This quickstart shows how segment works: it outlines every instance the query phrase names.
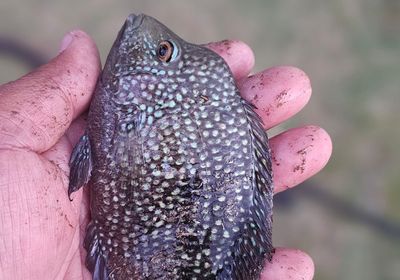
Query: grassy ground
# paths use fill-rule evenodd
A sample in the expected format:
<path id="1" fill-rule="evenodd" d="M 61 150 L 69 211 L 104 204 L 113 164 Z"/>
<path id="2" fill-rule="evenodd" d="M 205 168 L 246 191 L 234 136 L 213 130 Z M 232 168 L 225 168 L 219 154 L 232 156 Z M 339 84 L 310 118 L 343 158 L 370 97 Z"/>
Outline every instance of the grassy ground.
<path id="1" fill-rule="evenodd" d="M 395 0 L 318 1 L 314 0 L 248 1 L 164 1 L 76 1 L 20 1 L 2 0 L 0 4 L 0 36 L 10 36 L 28 45 L 47 57 L 55 55 L 62 35 L 73 28 L 82 28 L 94 37 L 104 59 L 125 17 L 131 12 L 145 12 L 158 18 L 184 37 L 195 42 L 204 42 L 227 38 L 243 39 L 253 47 L 257 58 L 256 70 L 279 64 L 295 65 L 305 70 L 310 76 L 313 83 L 313 98 L 304 111 L 294 120 L 282 126 L 287 127 L 311 123 L 325 127 L 331 133 L 334 143 L 334 153 L 331 161 L 325 170 L 304 187 L 311 190 L 316 186 L 344 201 L 353 207 L 391 223 L 400 223 L 400 178 L 399 167 L 400 149 L 399 110 L 400 100 L 400 2 Z M 316 279 L 350 279 L 355 280 L 400 279 L 400 239 L 387 232 L 384 227 L 352 216 L 335 204 L 331 206 L 299 190 L 287 199 L 278 200 L 275 215 L 275 245 L 299 247 L 311 254 L 316 262 Z M 27 68 L 19 62 L 0 54 L 0 82 L 11 80 L 26 72 Z"/>

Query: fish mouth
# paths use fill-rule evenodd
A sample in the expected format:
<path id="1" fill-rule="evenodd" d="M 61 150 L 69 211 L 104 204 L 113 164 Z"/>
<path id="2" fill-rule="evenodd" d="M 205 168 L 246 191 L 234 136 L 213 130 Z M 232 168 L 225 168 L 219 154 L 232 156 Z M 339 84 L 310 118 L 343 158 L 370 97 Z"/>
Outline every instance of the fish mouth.
<path id="1" fill-rule="evenodd" d="M 127 21 L 129 28 L 133 30 L 139 28 L 143 22 L 145 15 L 143 14 L 136 15 L 134 14 L 130 14 L 127 19 Z"/>
<path id="2" fill-rule="evenodd" d="M 118 44 L 122 44 L 121 43 L 125 37 L 130 37 L 132 36 L 127 36 L 138 29 L 142 24 L 146 16 L 143 14 L 136 15 L 134 14 L 130 14 L 124 23 L 119 32 L 116 39 L 115 40 L 114 46 L 118 46 Z"/>

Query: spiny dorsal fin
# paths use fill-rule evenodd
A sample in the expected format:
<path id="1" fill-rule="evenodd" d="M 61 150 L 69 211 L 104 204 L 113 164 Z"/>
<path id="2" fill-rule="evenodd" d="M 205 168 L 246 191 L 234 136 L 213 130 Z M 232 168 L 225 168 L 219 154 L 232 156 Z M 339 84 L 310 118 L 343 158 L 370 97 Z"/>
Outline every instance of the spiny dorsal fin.
<path id="1" fill-rule="evenodd" d="M 243 99 L 243 105 L 247 116 L 252 143 L 253 162 L 254 172 L 253 176 L 254 188 L 253 202 L 250 210 L 251 214 L 240 239 L 236 242 L 235 246 L 237 249 L 234 257 L 235 271 L 234 279 L 256 279 L 259 275 L 264 265 L 266 259 L 271 260 L 274 249 L 273 249 L 271 237 L 272 229 L 272 200 L 273 194 L 272 169 L 270 153 L 267 135 L 262 126 L 262 120 L 254 111 L 254 107 Z"/>

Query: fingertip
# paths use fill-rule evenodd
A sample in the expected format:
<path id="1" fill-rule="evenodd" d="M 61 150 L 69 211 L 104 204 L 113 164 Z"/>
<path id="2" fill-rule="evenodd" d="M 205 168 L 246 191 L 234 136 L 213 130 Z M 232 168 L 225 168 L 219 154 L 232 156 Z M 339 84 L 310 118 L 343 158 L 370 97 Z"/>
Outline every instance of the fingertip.
<path id="1" fill-rule="evenodd" d="M 327 132 L 323 129 L 317 126 L 310 125 L 291 129 L 271 138 L 270 143 L 272 155 L 272 168 L 274 172 L 275 194 L 299 184 L 319 172 L 328 163 L 332 150 L 332 142 Z"/>
<path id="2" fill-rule="evenodd" d="M 61 41 L 60 45 L 60 49 L 58 55 L 53 59 L 55 59 L 66 54 L 73 55 L 77 57 L 81 56 L 87 56 L 87 59 L 89 59 L 89 62 L 94 62 L 95 66 L 100 66 L 99 59 L 99 53 L 96 45 L 92 38 L 88 34 L 82 30 L 77 29 L 68 32 L 64 35 Z"/>
<path id="3" fill-rule="evenodd" d="M 315 138 L 319 142 L 321 146 L 320 153 L 320 160 L 319 158 L 320 169 L 323 169 L 329 161 L 330 158 L 332 154 L 333 146 L 332 140 L 330 136 L 326 130 L 320 127 L 312 125 L 310 125 L 306 127 L 306 128 L 314 132 Z M 318 172 L 319 170 L 315 171 Z"/>
<path id="4" fill-rule="evenodd" d="M 261 280 L 276 280 L 281 279 L 306 280 L 313 279 L 315 267 L 313 261 L 309 255 L 297 249 L 277 248 L 271 262 L 267 262 L 261 274 Z"/>
<path id="5" fill-rule="evenodd" d="M 62 37 L 59 53 L 60 54 L 67 50 L 71 48 L 77 48 L 78 45 L 84 53 L 85 52 L 89 55 L 91 55 L 91 53 L 98 53 L 98 51 L 94 41 L 93 40 L 87 33 L 82 30 L 78 29 L 76 29 L 68 32 Z"/>
<path id="6" fill-rule="evenodd" d="M 256 112 L 263 120 L 266 128 L 272 127 L 286 120 L 297 113 L 307 104 L 310 99 L 312 91 L 310 80 L 306 73 L 298 68 L 290 66 L 276 66 L 260 72 L 242 80 L 239 86 L 243 98 L 255 105 L 257 108 Z"/>
<path id="7" fill-rule="evenodd" d="M 236 79 L 240 79 L 247 76 L 250 72 L 254 65 L 255 61 L 254 54 L 251 48 L 245 43 L 241 41 L 235 40 L 224 40 L 219 42 L 213 42 L 206 45 L 209 48 L 221 56 L 226 62 L 230 68 L 233 74 Z"/>

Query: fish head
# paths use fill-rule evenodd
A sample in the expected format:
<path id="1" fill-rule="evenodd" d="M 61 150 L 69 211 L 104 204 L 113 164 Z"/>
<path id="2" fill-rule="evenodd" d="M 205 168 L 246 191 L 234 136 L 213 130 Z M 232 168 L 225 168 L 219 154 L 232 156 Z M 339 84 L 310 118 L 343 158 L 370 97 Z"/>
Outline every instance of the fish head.
<path id="1" fill-rule="evenodd" d="M 137 15 L 131 14 L 127 19 L 118 36 L 115 42 L 114 55 L 120 57 L 118 65 L 122 68 L 118 71 L 131 72 L 143 72 L 150 71 L 145 69 L 156 67 L 158 69 L 170 67 L 172 68 L 171 64 L 179 59 L 181 52 L 181 45 L 184 41 L 165 26 L 152 17 L 143 14 Z"/>
<path id="2" fill-rule="evenodd" d="M 181 38 L 164 25 L 152 17 L 143 14 L 137 15 L 131 14 L 121 29 L 110 53 L 103 71 L 103 83 L 108 85 L 116 91 L 123 91 L 120 86 L 130 80 L 136 80 L 140 83 L 146 80 L 158 84 L 163 83 L 170 93 L 183 87 L 188 89 L 187 97 L 195 99 L 199 98 L 201 90 L 207 87 L 214 87 L 220 83 L 234 83 L 229 68 L 221 57 L 204 46 L 190 43 Z"/>

